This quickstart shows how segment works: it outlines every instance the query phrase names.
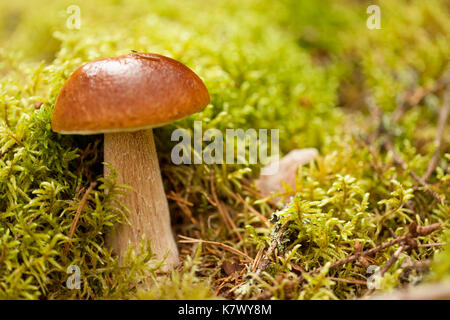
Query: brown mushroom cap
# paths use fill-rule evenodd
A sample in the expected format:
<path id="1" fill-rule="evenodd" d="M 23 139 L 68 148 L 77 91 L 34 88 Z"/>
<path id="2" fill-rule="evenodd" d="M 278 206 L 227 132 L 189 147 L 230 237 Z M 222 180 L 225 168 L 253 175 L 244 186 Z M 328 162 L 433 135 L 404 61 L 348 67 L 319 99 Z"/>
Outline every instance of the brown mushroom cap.
<path id="1" fill-rule="evenodd" d="M 133 53 L 125 56 L 95 60 L 80 67 L 70 76 L 59 93 L 56 102 L 52 118 L 52 129 L 63 134 L 91 134 L 126 131 L 132 131 L 160 126 L 192 114 L 201 110 L 209 103 L 210 99 L 207 89 L 201 79 L 192 71 L 180 62 L 161 55 L 146 53 Z"/>

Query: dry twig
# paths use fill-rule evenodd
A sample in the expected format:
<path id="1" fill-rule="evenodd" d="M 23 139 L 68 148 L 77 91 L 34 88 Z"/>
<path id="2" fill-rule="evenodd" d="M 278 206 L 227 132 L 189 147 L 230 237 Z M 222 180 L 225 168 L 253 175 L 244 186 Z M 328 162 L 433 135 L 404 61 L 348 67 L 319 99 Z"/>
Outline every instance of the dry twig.
<path id="1" fill-rule="evenodd" d="M 91 183 L 87 190 L 84 194 L 77 209 L 73 222 L 69 231 L 69 236 L 68 234 L 69 241 L 65 243 L 64 256 L 67 256 L 70 241 L 72 238 L 74 233 L 80 217 L 84 207 L 88 199 L 89 195 L 97 184 L 96 182 L 91 182 Z"/>

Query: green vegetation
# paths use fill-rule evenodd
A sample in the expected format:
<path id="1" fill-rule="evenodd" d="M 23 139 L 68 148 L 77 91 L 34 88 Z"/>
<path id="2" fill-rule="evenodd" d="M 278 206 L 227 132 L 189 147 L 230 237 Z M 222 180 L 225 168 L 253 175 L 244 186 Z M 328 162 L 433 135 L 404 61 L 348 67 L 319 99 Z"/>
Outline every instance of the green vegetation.
<path id="1" fill-rule="evenodd" d="M 286 0 L 278 1 L 129 0 L 17 1 L 0 3 L 0 299 L 113 299 L 267 298 L 290 299 L 348 299 L 366 294 L 367 264 L 383 267 L 402 243 L 396 243 L 358 261 L 336 266 L 332 263 L 411 233 L 411 222 L 423 227 L 440 222 L 440 228 L 432 233 L 414 235 L 419 247 L 404 251 L 382 277 L 379 291 L 427 281 L 450 279 L 449 216 L 449 128 L 443 115 L 450 101 L 450 7 L 447 0 L 380 1 L 382 30 L 366 29 L 367 4 L 357 0 L 327 1 Z M 241 255 L 213 244 L 188 240 L 180 243 L 183 266 L 167 275 L 159 274 L 157 265 L 150 270 L 145 264 L 154 258 L 151 252 L 135 248 L 120 266 L 104 244 L 104 237 L 115 223 L 124 223 L 127 212 L 116 198 L 128 188 L 115 183 L 114 175 L 102 178 L 102 136 L 62 136 L 51 131 L 50 118 L 58 91 L 74 69 L 94 58 L 126 54 L 132 50 L 159 53 L 175 58 L 193 69 L 206 82 L 212 101 L 204 111 L 155 131 L 157 147 L 176 234 L 225 244 L 239 251 Z M 173 165 L 170 160 L 170 134 L 176 127 L 192 130 L 194 120 L 203 120 L 203 128 L 279 128 L 282 154 L 296 148 L 316 147 L 321 156 L 298 171 L 296 186 L 264 199 L 252 184 L 261 169 L 254 165 Z M 82 277 L 81 291 L 66 288 L 68 265 L 79 265 Z M 82 23 L 80 30 L 69 30 L 66 25 L 68 5 L 80 6 Z M 430 261 L 430 269 L 405 268 L 405 261 Z M 70 234 L 77 210 L 83 210 L 72 235 Z M 94 187 L 83 206 L 82 199 L 90 185 Z M 277 195 L 288 203 L 275 203 Z M 439 157 L 432 156 L 440 144 Z M 273 222 L 265 224 L 260 215 Z M 446 246 L 432 245 L 447 242 Z M 224 221 L 229 216 L 233 223 Z"/>

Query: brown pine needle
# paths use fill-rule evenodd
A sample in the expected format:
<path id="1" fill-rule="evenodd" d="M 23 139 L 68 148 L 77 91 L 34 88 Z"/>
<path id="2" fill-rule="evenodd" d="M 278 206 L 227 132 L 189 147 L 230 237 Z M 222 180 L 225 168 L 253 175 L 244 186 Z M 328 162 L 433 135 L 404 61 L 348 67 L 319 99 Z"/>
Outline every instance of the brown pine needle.
<path id="1" fill-rule="evenodd" d="M 183 199 L 180 195 L 172 191 L 171 191 L 170 195 L 165 196 L 167 197 L 167 198 L 181 203 L 188 206 L 193 207 L 194 205 L 193 203 Z"/>
<path id="2" fill-rule="evenodd" d="M 251 268 L 252 272 L 255 272 L 261 259 L 262 258 L 265 247 L 263 246 L 261 246 L 257 253 L 257 254 L 254 260 Z"/>
<path id="3" fill-rule="evenodd" d="M 211 187 L 211 192 L 218 209 L 219 213 L 224 221 L 226 226 L 228 230 L 231 234 L 233 230 L 236 231 L 236 234 L 240 241 L 244 244 L 245 244 L 244 240 L 240 233 L 237 230 L 237 228 L 234 222 L 225 206 L 220 202 L 216 193 L 215 189 L 214 170 L 211 170 L 211 177 L 210 181 Z M 244 246 L 244 250 L 246 253 L 246 249 Z"/>
<path id="4" fill-rule="evenodd" d="M 270 225 L 269 220 L 260 213 L 252 206 L 245 201 L 240 194 L 229 193 L 233 196 L 232 197 L 239 201 L 250 211 L 254 214 L 268 227 L 270 227 Z"/>
<path id="5" fill-rule="evenodd" d="M 76 228 L 77 224 L 82 212 L 85 205 L 90 194 L 97 183 L 95 182 L 91 182 L 91 183 L 87 190 L 83 196 L 78 207 L 72 224 L 68 236 L 69 240 L 65 245 L 64 256 L 67 256 L 70 241 L 72 238 Z"/>
<path id="6" fill-rule="evenodd" d="M 422 181 L 427 181 L 430 177 L 436 168 L 438 164 L 440 155 L 442 150 L 442 142 L 445 128 L 447 121 L 450 105 L 450 93 L 448 93 L 444 96 L 444 100 L 440 108 L 439 112 L 439 116 L 436 135 L 435 141 L 436 143 L 436 149 L 427 165 L 426 173 L 422 177 Z"/>
<path id="7" fill-rule="evenodd" d="M 437 230 L 441 227 L 441 223 L 437 223 L 426 226 L 418 226 L 414 221 L 410 225 L 410 232 L 403 236 L 399 236 L 376 247 L 364 251 L 358 252 L 352 255 L 334 262 L 329 265 L 329 270 L 355 261 L 362 257 L 366 257 L 396 244 L 400 244 L 400 246 L 384 266 L 381 272 L 384 274 L 399 257 L 401 252 L 417 246 L 415 239 L 418 236 L 423 236 L 431 233 Z M 253 298 L 256 300 L 261 300 L 268 299 L 272 296 L 272 292 L 267 291 Z M 305 279 L 302 275 L 299 279 L 290 281 L 290 285 L 300 285 Z M 309 275 L 320 273 L 324 267 L 320 267 L 306 273 Z M 260 275 L 266 266 L 260 264 Z M 269 250 L 273 251 L 276 245 L 273 248 L 269 247 Z M 367 292 L 366 296 L 370 294 Z"/>

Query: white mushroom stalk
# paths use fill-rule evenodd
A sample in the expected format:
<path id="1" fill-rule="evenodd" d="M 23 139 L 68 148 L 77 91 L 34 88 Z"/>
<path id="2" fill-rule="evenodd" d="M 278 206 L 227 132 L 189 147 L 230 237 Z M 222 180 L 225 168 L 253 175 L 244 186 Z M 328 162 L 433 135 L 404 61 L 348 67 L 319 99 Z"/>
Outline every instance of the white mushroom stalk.
<path id="1" fill-rule="evenodd" d="M 106 133 L 104 137 L 104 160 L 115 168 L 119 168 L 117 179 L 118 183 L 131 186 L 133 190 L 128 192 L 127 196 L 121 199 L 123 203 L 132 213 L 128 218 L 130 225 L 118 225 L 113 233 L 108 236 L 108 244 L 116 252 L 124 254 L 130 244 L 137 244 L 141 242 L 143 235 L 146 239 L 151 238 L 152 251 L 160 258 L 167 254 L 164 268 L 169 269 L 178 263 L 178 252 L 171 228 L 168 204 L 165 193 L 153 136 L 152 129 L 133 132 Z M 105 174 L 109 174 L 108 167 L 105 167 Z"/>

